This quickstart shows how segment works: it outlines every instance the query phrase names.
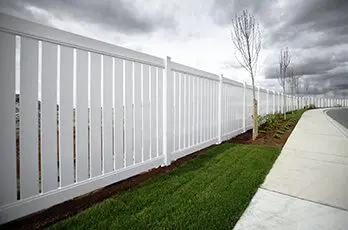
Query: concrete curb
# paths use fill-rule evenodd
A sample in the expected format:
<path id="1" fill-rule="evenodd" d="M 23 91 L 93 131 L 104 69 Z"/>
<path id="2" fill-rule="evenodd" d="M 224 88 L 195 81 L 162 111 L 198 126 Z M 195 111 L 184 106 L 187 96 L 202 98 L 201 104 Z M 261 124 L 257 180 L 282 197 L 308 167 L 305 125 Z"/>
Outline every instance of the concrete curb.
<path id="1" fill-rule="evenodd" d="M 324 109 L 323 112 L 325 115 L 326 119 L 338 129 L 348 140 L 348 129 L 346 128 L 338 122 L 332 118 L 327 114 L 327 110 L 328 111 L 333 109 Z M 341 108 L 336 108 L 336 110 L 338 110 Z"/>

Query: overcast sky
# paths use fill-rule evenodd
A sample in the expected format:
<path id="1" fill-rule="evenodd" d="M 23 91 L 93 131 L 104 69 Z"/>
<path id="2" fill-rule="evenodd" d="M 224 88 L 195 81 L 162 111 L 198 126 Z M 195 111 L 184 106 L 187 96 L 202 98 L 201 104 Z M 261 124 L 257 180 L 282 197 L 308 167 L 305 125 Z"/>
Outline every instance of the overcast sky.
<path id="1" fill-rule="evenodd" d="M 0 0 L 0 8 L 2 12 L 51 26 L 71 32 L 154 55 L 163 58 L 169 55 L 173 61 L 215 73 L 222 74 L 226 77 L 241 81 L 250 81 L 246 71 L 240 68 L 235 58 L 235 50 L 230 38 L 231 22 L 231 15 L 247 8 L 254 13 L 262 28 L 262 47 L 256 79 L 259 85 L 271 89 L 280 89 L 275 76 L 280 48 L 288 46 L 291 51 L 292 63 L 296 73 L 309 82 L 309 94 L 324 94 L 328 96 L 348 96 L 348 0 L 203 0 L 85 0 L 81 1 L 67 0 Z"/>

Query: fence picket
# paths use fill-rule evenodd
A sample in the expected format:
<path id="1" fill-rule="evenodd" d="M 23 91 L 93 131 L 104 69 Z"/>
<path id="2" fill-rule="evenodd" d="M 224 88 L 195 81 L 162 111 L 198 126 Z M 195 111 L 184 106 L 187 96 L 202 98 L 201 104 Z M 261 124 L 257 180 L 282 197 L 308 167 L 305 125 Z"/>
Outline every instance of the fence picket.
<path id="1" fill-rule="evenodd" d="M 125 88 L 125 99 L 124 97 L 125 103 L 125 155 L 125 162 L 126 167 L 132 165 L 133 163 L 133 63 L 128 61 L 125 61 L 125 68 L 124 72 Z"/>
<path id="2" fill-rule="evenodd" d="M 150 124 L 151 120 L 150 115 L 150 109 L 155 108 L 156 108 L 156 104 L 150 104 L 150 77 L 149 76 L 150 70 L 148 65 L 143 65 L 143 137 L 142 135 L 143 141 L 143 157 L 144 161 L 145 161 L 151 158 L 150 151 Z M 151 93 L 156 92 L 156 88 L 155 87 L 151 87 Z M 157 144 L 155 139 L 156 148 L 157 148 Z M 151 78 L 152 81 L 154 79 L 152 78 Z M 151 116 L 153 115 L 151 112 Z M 155 75 L 154 78 L 156 77 Z"/>
<path id="3" fill-rule="evenodd" d="M 51 43 L 43 42 L 42 45 L 42 91 L 41 110 L 42 122 L 41 126 L 42 134 L 41 132 L 42 144 L 41 152 L 42 166 L 42 173 L 43 193 L 57 188 L 58 186 L 57 147 L 57 50 L 57 46 Z"/>
<path id="4" fill-rule="evenodd" d="M 114 88 L 114 103 L 115 101 L 114 110 L 114 163 L 114 167 L 116 170 L 124 167 L 125 163 L 125 159 L 124 142 L 125 138 L 124 127 L 124 108 L 123 103 L 124 97 L 123 99 L 124 91 L 123 87 L 124 81 L 124 77 L 123 60 L 116 58 L 114 60 L 114 66 L 115 70 L 114 71 L 115 75 Z"/>
<path id="5" fill-rule="evenodd" d="M 74 183 L 74 169 L 73 146 L 73 92 L 74 64 L 73 49 L 67 47 L 61 46 L 60 53 L 60 83 L 59 98 L 60 96 L 59 105 L 59 137 L 60 175 L 60 186 L 63 187 Z"/>
<path id="6" fill-rule="evenodd" d="M 151 145 L 151 158 L 153 158 L 157 157 L 158 153 L 157 152 L 157 136 L 158 128 L 157 121 L 158 117 L 156 111 L 156 106 L 158 102 L 156 96 L 157 75 L 157 71 L 155 67 L 151 67 L 150 69 L 151 73 L 151 81 L 150 79 L 151 85 L 151 90 L 150 94 L 151 100 L 151 108 L 150 106 L 151 114 L 151 122 L 150 120 L 151 128 L 151 136 L 147 137 L 151 139 L 150 143 Z"/>
<path id="7" fill-rule="evenodd" d="M 102 113 L 103 111 L 103 122 L 102 126 L 103 134 L 103 172 L 106 173 L 113 171 L 114 167 L 113 159 L 112 144 L 112 116 L 112 78 L 113 80 L 112 71 L 113 66 L 112 61 L 112 57 L 108 56 L 103 56 L 103 108 Z"/>
<path id="8" fill-rule="evenodd" d="M 20 195 L 21 199 L 29 197 L 39 193 L 39 177 L 38 131 L 38 76 L 39 72 L 38 67 L 38 59 L 39 55 L 38 50 L 38 41 L 28 38 L 21 37 L 21 44 L 20 77 Z"/>
<path id="9" fill-rule="evenodd" d="M 76 181 L 82 181 L 88 179 L 88 172 L 89 168 L 88 161 L 88 102 L 88 52 L 80 50 L 76 50 L 76 119 L 75 123 L 76 127 Z M 94 86 L 92 91 L 97 90 L 97 86 Z"/>
<path id="10" fill-rule="evenodd" d="M 136 164 L 141 162 L 142 160 L 142 116 L 141 97 L 142 92 L 141 77 L 141 64 L 139 63 L 134 63 L 134 116 L 134 161 Z"/>
<path id="11" fill-rule="evenodd" d="M 101 140 L 102 138 L 101 134 L 102 134 L 101 120 L 102 112 L 101 107 L 102 109 L 101 102 L 101 84 L 102 80 L 101 71 L 101 55 L 95 53 L 91 53 L 90 56 L 90 170 L 91 178 L 102 174 L 102 144 Z"/>
<path id="12" fill-rule="evenodd" d="M 17 136 L 16 123 L 16 101 L 17 101 L 15 89 L 15 61 L 16 39 L 14 35 L 0 32 L 0 76 L 0 106 L 1 110 L 0 125 L 0 142 L 1 150 L 0 173 L 0 195 L 0 206 L 14 202 L 17 198 L 17 188 L 16 157 L 16 140 Z"/>

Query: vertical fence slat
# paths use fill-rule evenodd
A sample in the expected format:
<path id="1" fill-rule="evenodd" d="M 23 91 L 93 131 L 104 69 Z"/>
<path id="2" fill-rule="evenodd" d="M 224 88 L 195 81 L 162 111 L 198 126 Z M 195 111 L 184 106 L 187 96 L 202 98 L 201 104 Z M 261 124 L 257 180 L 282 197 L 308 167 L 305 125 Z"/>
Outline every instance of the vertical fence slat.
<path id="1" fill-rule="evenodd" d="M 57 188 L 58 186 L 57 149 L 57 45 L 45 42 L 42 42 L 42 93 L 41 108 L 42 124 L 41 128 L 42 132 L 42 146 L 41 150 L 42 162 L 42 173 L 43 193 Z"/>
<path id="2" fill-rule="evenodd" d="M 0 106 L 1 110 L 0 125 L 0 147 L 1 151 L 0 172 L 0 206 L 10 203 L 15 201 L 17 196 L 16 179 L 16 125 L 16 106 L 15 77 L 15 61 L 16 40 L 14 35 L 4 33 L 0 32 L 0 86 Z"/>
<path id="3" fill-rule="evenodd" d="M 215 125 L 215 135 L 218 140 L 220 140 L 220 136 L 219 127 L 221 124 L 221 118 L 219 117 L 222 115 L 218 112 L 221 111 L 221 106 L 219 106 L 219 100 L 220 102 L 219 95 L 219 82 L 216 82 L 215 85 L 215 104 L 216 102 L 215 109 L 215 116 L 216 120 Z M 220 143 L 220 141 L 217 142 Z"/>
<path id="4" fill-rule="evenodd" d="M 76 181 L 82 181 L 88 179 L 88 140 L 88 78 L 88 52 L 80 50 L 76 50 Z M 93 88 L 92 92 L 99 89 Z"/>
<path id="5" fill-rule="evenodd" d="M 201 113 L 202 115 L 202 142 L 203 144 L 206 140 L 206 111 L 205 106 L 206 108 L 207 104 L 205 100 L 206 95 L 205 94 L 206 90 L 205 85 L 205 80 L 203 77 L 201 80 L 201 87 L 202 103 L 201 101 L 202 109 Z"/>
<path id="6" fill-rule="evenodd" d="M 102 155 L 101 148 L 102 150 L 101 139 L 101 54 L 91 53 L 90 68 L 90 88 L 91 86 L 90 95 L 90 155 L 90 167 L 91 178 L 102 174 Z"/>
<path id="7" fill-rule="evenodd" d="M 194 98 L 194 108 L 195 112 L 194 121 L 194 144 L 197 145 L 198 143 L 198 112 L 198 97 L 197 82 L 198 78 L 196 76 L 194 79 L 194 84 L 193 82 L 194 88 L 194 93 L 195 91 Z"/>
<path id="8" fill-rule="evenodd" d="M 20 128 L 20 190 L 21 198 L 26 198 L 36 194 L 39 192 L 38 148 L 38 42 L 39 41 L 27 38 L 21 38 L 21 58 L 20 62 L 21 66 L 20 71 Z"/>
<path id="9" fill-rule="evenodd" d="M 180 148 L 184 149 L 186 146 L 187 141 L 186 138 L 186 110 L 187 112 L 186 103 L 187 96 L 186 93 L 187 93 L 186 86 L 186 78 L 184 74 L 181 74 L 182 84 L 182 116 L 181 114 L 182 118 L 182 147 Z"/>
<path id="10" fill-rule="evenodd" d="M 149 137 L 150 129 L 150 121 L 151 123 L 150 114 L 150 109 L 154 108 L 155 110 L 156 108 L 156 104 L 150 103 L 150 83 L 149 72 L 150 70 L 148 65 L 143 65 L 143 137 L 142 135 L 143 141 L 143 157 L 144 161 L 150 159 L 150 135 Z M 151 94 L 152 92 L 156 93 L 156 87 L 151 87 Z M 157 149 L 157 141 L 156 139 L 154 144 L 155 144 Z M 154 77 L 150 79 L 156 78 L 156 76 L 152 76 Z M 157 133 L 157 130 L 154 130 L 155 133 Z"/>
<path id="11" fill-rule="evenodd" d="M 179 109 L 180 105 L 179 84 L 179 73 L 176 72 L 175 75 L 174 81 L 175 89 L 174 93 L 175 107 L 174 116 L 175 114 L 175 119 L 174 123 L 175 125 L 174 129 L 175 131 L 175 135 L 174 139 L 175 139 L 174 147 L 174 151 L 179 150 L 179 135 L 180 137 L 179 128 Z"/>
<path id="12" fill-rule="evenodd" d="M 125 144 L 125 150 L 126 166 L 132 165 L 133 163 L 133 81 L 132 77 L 133 73 L 133 63 L 129 61 L 125 61 L 125 99 L 125 139 L 126 137 Z"/>
<path id="13" fill-rule="evenodd" d="M 112 84 L 112 58 L 109 56 L 103 56 L 103 113 L 103 165 L 104 165 L 103 169 L 104 173 L 107 173 L 113 171 L 113 166 L 112 139 Z"/>
<path id="14" fill-rule="evenodd" d="M 179 78 L 180 76 L 180 149 L 184 149 L 185 145 L 185 135 L 184 130 L 185 132 L 185 120 L 184 116 L 185 108 L 185 101 L 184 103 L 185 97 L 185 91 L 184 78 L 183 74 L 180 73 Z"/>
<path id="15" fill-rule="evenodd" d="M 177 136 L 178 140 L 177 146 L 178 150 L 182 149 L 182 80 L 181 73 L 177 73 L 178 94 L 178 98 L 177 99 L 178 103 L 177 110 L 178 122 L 177 126 L 178 134 Z"/>
<path id="16" fill-rule="evenodd" d="M 185 111 L 185 146 L 186 148 L 190 146 L 190 87 L 189 89 L 190 85 L 189 79 L 190 79 L 189 75 L 185 74 Z"/>
<path id="17" fill-rule="evenodd" d="M 198 133 L 199 137 L 198 137 L 199 139 L 199 143 L 203 142 L 202 141 L 202 131 L 203 127 L 202 116 L 202 79 L 200 78 L 198 78 L 198 84 L 197 82 L 198 88 L 198 103 L 199 121 L 198 126 L 199 124 L 199 135 Z"/>
<path id="18" fill-rule="evenodd" d="M 192 77 L 189 75 L 187 75 L 187 113 L 187 130 L 188 142 L 188 146 L 189 148 L 192 144 L 191 135 L 192 119 L 191 114 L 192 116 L 192 107 L 191 103 L 192 97 L 192 92 L 191 88 L 192 84 L 191 79 Z"/>
<path id="19" fill-rule="evenodd" d="M 163 89 L 163 71 L 165 71 L 161 68 L 157 68 L 157 110 L 158 120 L 157 124 L 158 130 L 158 141 L 157 156 L 159 156 L 163 155 L 163 124 L 162 126 L 163 120 Z"/>
<path id="20" fill-rule="evenodd" d="M 151 109 L 151 143 L 150 141 L 151 147 L 151 158 L 155 158 L 157 155 L 157 122 L 156 106 L 157 102 L 156 95 L 156 83 L 157 85 L 156 78 L 156 69 L 155 67 L 151 67 Z"/>
<path id="21" fill-rule="evenodd" d="M 208 100 L 209 98 L 208 107 L 209 105 L 208 109 L 208 113 L 209 117 L 208 121 L 209 129 L 209 140 L 212 139 L 212 126 L 213 120 L 212 113 L 213 111 L 212 106 L 213 108 L 212 103 L 213 102 L 212 99 L 213 98 L 212 91 L 212 82 L 210 79 L 208 82 Z"/>
<path id="22" fill-rule="evenodd" d="M 142 90 L 141 81 L 141 64 L 139 63 L 134 63 L 134 120 L 134 152 L 134 157 L 135 163 L 140 163 L 142 160 L 142 118 L 141 97 Z"/>
<path id="23" fill-rule="evenodd" d="M 226 112 L 225 105 L 225 85 L 226 84 L 222 83 L 221 88 L 221 125 L 222 123 L 221 130 L 221 135 L 222 137 L 225 133 L 226 126 L 225 119 L 225 114 L 226 116 L 225 110 Z"/>
<path id="24" fill-rule="evenodd" d="M 194 76 L 191 75 L 190 78 L 190 114 L 190 140 L 191 146 L 194 146 L 194 91 L 193 82 Z"/>
<path id="25" fill-rule="evenodd" d="M 61 187 L 74 183 L 74 170 L 73 166 L 74 162 L 73 155 L 73 99 L 73 79 L 74 75 L 73 72 L 74 68 L 73 49 L 68 47 L 61 46 L 60 57 L 60 89 L 59 98 L 60 96 L 59 105 L 59 140 L 60 172 L 60 183 Z"/>
<path id="26" fill-rule="evenodd" d="M 115 90 L 114 94 L 115 98 L 114 99 L 115 103 L 114 112 L 114 154 L 115 158 L 114 159 L 115 169 L 119 169 L 123 167 L 125 158 L 124 157 L 124 118 L 123 95 L 123 60 L 116 58 L 114 60 L 115 75 L 114 90 Z"/>
<path id="27" fill-rule="evenodd" d="M 174 116 L 173 111 L 173 88 L 174 78 L 173 73 L 175 73 L 171 70 L 169 71 L 167 71 L 167 77 L 166 75 L 167 81 L 167 108 L 166 106 L 167 112 L 167 150 L 168 158 L 169 156 L 170 157 L 173 152 L 173 140 L 174 142 L 173 133 Z M 168 163 L 170 163 L 171 159 L 169 158 L 167 164 Z M 170 58 L 169 61 L 170 63 Z"/>

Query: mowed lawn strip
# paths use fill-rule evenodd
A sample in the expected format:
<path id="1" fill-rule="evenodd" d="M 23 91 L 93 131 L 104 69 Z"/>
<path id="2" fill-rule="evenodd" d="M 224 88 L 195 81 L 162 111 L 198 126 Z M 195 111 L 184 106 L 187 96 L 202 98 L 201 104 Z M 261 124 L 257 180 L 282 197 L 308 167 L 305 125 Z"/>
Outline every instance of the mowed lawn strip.
<path id="1" fill-rule="evenodd" d="M 258 188 L 271 168 L 280 152 L 280 148 L 258 145 L 238 145 L 226 143 L 209 150 L 205 153 L 165 174 L 155 176 L 142 184 L 118 194 L 101 202 L 70 218 L 57 223 L 50 228 L 55 229 L 174 229 L 180 228 L 189 229 L 229 229 L 233 227 L 240 217 Z"/>

